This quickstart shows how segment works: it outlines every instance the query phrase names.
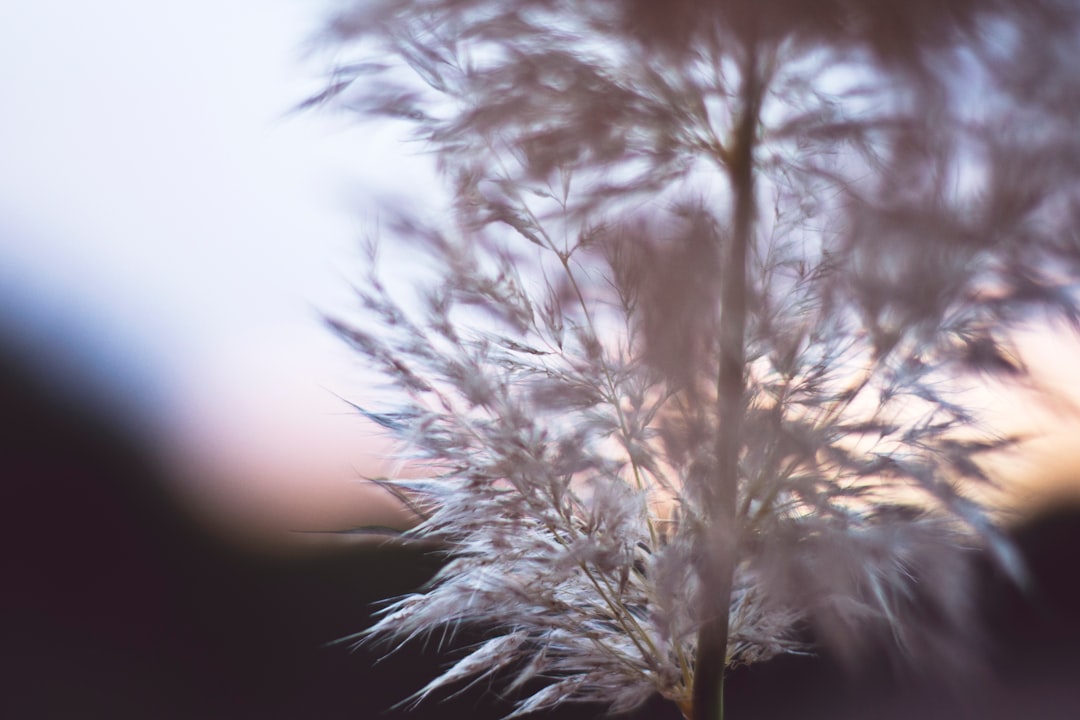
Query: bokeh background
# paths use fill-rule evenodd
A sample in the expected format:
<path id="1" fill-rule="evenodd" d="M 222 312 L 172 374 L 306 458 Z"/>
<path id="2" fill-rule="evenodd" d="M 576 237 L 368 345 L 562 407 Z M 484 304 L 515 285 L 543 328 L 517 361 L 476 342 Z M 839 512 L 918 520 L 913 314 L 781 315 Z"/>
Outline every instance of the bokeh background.
<path id="1" fill-rule="evenodd" d="M 377 228 L 381 201 L 435 203 L 441 198 L 430 160 L 391 127 L 357 126 L 344 116 L 294 107 L 321 88 L 330 58 L 318 51 L 317 31 L 329 5 L 295 0 L 190 0 L 186 2 L 16 0 L 0 5 L 0 495 L 4 563 L 0 581 L 0 716 L 15 718 L 374 718 L 420 685 L 441 660 L 437 648 L 410 650 L 375 665 L 375 652 L 326 644 L 365 626 L 372 602 L 415 587 L 437 568 L 437 558 L 320 532 L 365 524 L 403 525 L 407 517 L 362 477 L 401 471 L 378 433 L 341 399 L 362 401 L 378 391 L 373 379 L 324 326 L 320 314 L 346 312 L 364 260 L 360 241 Z M 1033 437 L 994 467 L 1006 489 L 1004 505 L 1044 588 L 1039 609 L 986 572 L 985 610 L 1000 634 L 995 660 L 1015 681 L 988 691 L 996 711 L 1049 717 L 1076 707 L 1068 680 L 1078 671 L 1077 500 L 1080 493 L 1080 345 L 1065 328 L 1035 327 L 1024 341 L 1039 391 L 986 387 L 987 416 L 1002 429 Z M 882 664 L 854 683 L 825 660 L 791 659 L 733 680 L 731 709 L 835 717 L 873 707 L 884 717 L 963 717 L 969 701 L 931 691 L 906 693 Z M 411 715 L 496 717 L 508 708 L 480 689 Z M 643 709 L 642 717 L 675 717 L 661 704 Z"/>
<path id="2" fill-rule="evenodd" d="M 229 527 L 281 525 L 281 513 L 316 512 L 319 490 L 382 468 L 379 449 L 340 398 L 365 394 L 364 378 L 341 343 L 323 328 L 320 314 L 347 310 L 363 235 L 372 231 L 377 197 L 436 192 L 429 161 L 417 152 L 403 151 L 392 133 L 361 129 L 328 112 L 295 112 L 296 105 L 321 88 L 329 58 L 311 53 L 327 5 L 289 0 L 211 2 L 204 0 L 155 8 L 133 0 L 109 0 L 100 3 L 14 2 L 0 8 L 0 95 L 0 334 L 8 351 L 32 366 L 56 395 L 95 406 L 98 415 L 134 434 L 185 478 L 186 488 L 210 497 L 209 512 L 227 506 Z"/>

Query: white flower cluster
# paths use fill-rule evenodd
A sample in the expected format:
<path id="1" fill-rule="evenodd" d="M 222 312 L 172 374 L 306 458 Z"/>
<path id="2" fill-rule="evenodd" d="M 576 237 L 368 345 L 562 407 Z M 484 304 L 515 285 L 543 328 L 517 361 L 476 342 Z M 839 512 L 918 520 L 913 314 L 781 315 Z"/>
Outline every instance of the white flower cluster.
<path id="1" fill-rule="evenodd" d="M 408 123 L 435 154 L 453 190 L 454 217 L 433 228 L 404 212 L 384 229 L 440 275 L 403 303 L 374 270 L 358 290 L 366 315 L 331 325 L 386 375 L 397 400 L 370 415 L 398 436 L 410 461 L 431 467 L 430 481 L 382 481 L 424 517 L 410 535 L 441 548 L 448 561 L 427 589 L 391 604 L 366 636 L 404 642 L 469 625 L 486 628 L 489 638 L 416 695 L 498 674 L 520 698 L 518 715 L 574 700 L 602 700 L 623 711 L 657 691 L 688 710 L 703 667 L 757 661 L 814 639 L 848 653 L 879 639 L 923 660 L 962 654 L 974 625 L 964 584 L 973 550 L 987 548 L 1018 576 L 1011 552 L 964 487 L 990 481 L 978 457 L 1010 443 L 983 431 L 963 389 L 984 375 L 1021 377 L 1009 331 L 1037 311 L 1054 310 L 1077 322 L 1074 280 L 1080 273 L 1080 141 L 1075 129 L 1080 83 L 1064 57 L 1076 58 L 1080 14 L 1041 0 L 906 2 L 673 2 L 671 14 L 638 0 L 390 0 L 346 5 L 329 32 L 337 49 L 358 47 L 367 60 L 340 65 L 333 86 L 314 100 Z"/>

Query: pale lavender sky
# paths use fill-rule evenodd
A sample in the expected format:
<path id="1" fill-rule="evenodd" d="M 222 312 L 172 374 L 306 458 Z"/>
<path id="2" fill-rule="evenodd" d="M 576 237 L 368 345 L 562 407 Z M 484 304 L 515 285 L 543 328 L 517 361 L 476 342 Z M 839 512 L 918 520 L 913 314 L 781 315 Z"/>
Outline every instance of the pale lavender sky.
<path id="1" fill-rule="evenodd" d="M 189 0 L 178 4 L 139 0 L 10 0 L 0 5 L 0 330 L 19 336 L 42 365 L 79 370 L 65 376 L 97 381 L 112 410 L 133 410 L 149 433 L 195 464 L 233 462 L 255 445 L 281 467 L 317 452 L 346 477 L 352 473 L 335 454 L 357 431 L 328 390 L 354 395 L 364 392 L 350 355 L 320 324 L 316 311 L 347 308 L 349 278 L 360 264 L 357 239 L 366 231 L 379 193 L 416 196 L 436 191 L 428 162 L 397 143 L 393 131 L 362 128 L 341 115 L 315 111 L 291 115 L 291 108 L 320 87 L 328 57 L 302 57 L 328 3 L 299 0 Z M 68 392 L 63 371 L 53 377 Z"/>

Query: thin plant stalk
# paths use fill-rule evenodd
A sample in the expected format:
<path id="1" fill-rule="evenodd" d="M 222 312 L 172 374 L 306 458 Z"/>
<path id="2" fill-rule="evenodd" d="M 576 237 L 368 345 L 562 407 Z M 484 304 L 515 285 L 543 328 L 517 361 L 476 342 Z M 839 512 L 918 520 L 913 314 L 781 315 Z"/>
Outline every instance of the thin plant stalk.
<path id="1" fill-rule="evenodd" d="M 727 171 L 734 198 L 733 228 L 722 267 L 722 300 L 720 322 L 721 345 L 717 392 L 719 428 L 715 444 L 715 484 L 706 480 L 709 526 L 701 539 L 713 548 L 713 552 L 702 551 L 699 556 L 702 585 L 702 607 L 707 609 L 698 637 L 692 708 L 693 716 L 702 720 L 724 720 L 723 692 L 729 633 L 729 611 L 734 572 L 737 530 L 736 512 L 742 417 L 745 406 L 745 333 L 747 314 L 747 254 L 754 230 L 755 201 L 754 190 L 754 150 L 762 92 L 755 43 L 748 44 L 740 94 L 742 105 L 731 147 L 727 153 Z"/>

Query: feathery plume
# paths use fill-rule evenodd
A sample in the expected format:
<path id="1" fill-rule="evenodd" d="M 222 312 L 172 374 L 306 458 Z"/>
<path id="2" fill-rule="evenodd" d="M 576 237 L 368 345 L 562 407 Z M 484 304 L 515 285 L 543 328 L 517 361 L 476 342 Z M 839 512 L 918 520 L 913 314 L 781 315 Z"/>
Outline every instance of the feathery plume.
<path id="1" fill-rule="evenodd" d="M 489 636 L 413 697 L 498 675 L 521 697 L 515 716 L 573 701 L 603 701 L 620 713 L 658 692 L 701 720 L 717 713 L 705 700 L 726 666 L 806 650 L 804 628 L 849 657 L 876 640 L 927 666 L 962 659 L 976 630 L 964 582 L 974 552 L 987 548 L 1018 575 L 1019 565 L 965 485 L 990 482 L 978 457 L 1010 443 L 982 427 L 963 394 L 981 375 L 1020 376 L 1008 329 L 1047 309 L 1076 322 L 1079 141 L 1072 127 L 1080 89 L 1072 64 L 1080 12 L 1039 0 L 890 5 L 860 1 L 675 3 L 660 23 L 650 3 L 414 0 L 347 4 L 328 31 L 337 47 L 380 56 L 380 62 L 344 63 L 319 101 L 409 123 L 437 157 L 454 194 L 454 216 L 437 227 L 404 215 L 389 224 L 389 235 L 430 259 L 440 274 L 410 307 L 372 272 L 359 292 L 364 319 L 330 324 L 385 374 L 401 403 L 367 414 L 401 439 L 408 460 L 432 468 L 429 480 L 383 480 L 424 509 L 410 536 L 441 546 L 448 561 L 426 589 L 391 603 L 366 635 L 401 643 L 479 624 Z"/>

